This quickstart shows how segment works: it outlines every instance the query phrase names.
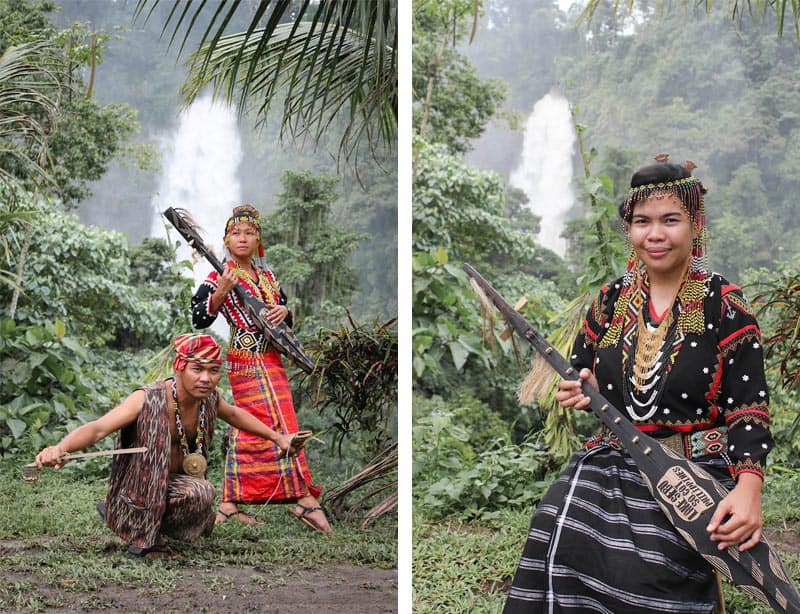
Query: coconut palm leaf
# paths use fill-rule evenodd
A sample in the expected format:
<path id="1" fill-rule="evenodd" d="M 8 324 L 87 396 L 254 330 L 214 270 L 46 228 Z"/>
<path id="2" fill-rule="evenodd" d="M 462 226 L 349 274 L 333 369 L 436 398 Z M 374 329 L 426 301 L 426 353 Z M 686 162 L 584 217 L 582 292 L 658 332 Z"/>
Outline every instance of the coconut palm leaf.
<path id="1" fill-rule="evenodd" d="M 59 75 L 63 67 L 58 48 L 48 42 L 35 42 L 8 48 L 0 57 L 0 154 L 13 156 L 23 167 L 30 167 L 41 173 L 46 150 L 47 137 L 57 116 L 61 89 Z M 14 184 L 19 178 L 3 164 L 0 168 L 0 179 Z"/>
<path id="2" fill-rule="evenodd" d="M 19 289 L 19 276 L 11 270 L 24 242 L 20 239 L 25 235 L 26 226 L 31 222 L 35 214 L 27 198 L 20 198 L 20 190 L 11 183 L 4 181 L 0 177 L 0 285 L 4 285 L 13 289 Z"/>
<path id="3" fill-rule="evenodd" d="M 19 232 L 23 226 L 28 232 L 31 213 L 16 206 L 17 196 L 25 190 L 26 180 L 33 178 L 35 183 L 50 179 L 45 170 L 48 136 L 57 120 L 61 91 L 62 76 L 65 69 L 60 49 L 47 40 L 7 48 L 0 58 L 0 253 L 0 283 L 13 289 L 12 307 L 10 311 L 12 317 L 19 291 L 19 273 L 8 269 L 16 256 L 24 263 L 24 253 L 28 245 L 25 241 L 20 249 Z"/>
<path id="4" fill-rule="evenodd" d="M 224 35 L 225 30 L 242 3 L 238 0 L 211 5 L 202 1 L 175 3 L 168 15 L 162 33 L 172 28 L 170 44 L 175 44 L 181 31 L 180 54 L 185 49 L 190 34 L 204 18 L 210 20 L 201 37 L 199 47 L 189 58 L 190 74 L 181 90 L 188 105 L 210 84 L 215 96 L 237 106 L 240 113 L 254 110 L 258 124 L 263 125 L 274 102 L 283 96 L 281 138 L 297 139 L 309 136 L 318 141 L 337 117 L 345 116 L 347 125 L 340 143 L 340 152 L 349 157 L 363 137 L 373 151 L 379 143 L 390 148 L 396 135 L 397 111 L 397 0 L 329 0 L 322 2 L 302 1 L 298 7 L 287 0 L 264 0 L 258 3 L 246 32 Z M 151 16 L 160 0 L 138 0 L 135 16 Z"/>

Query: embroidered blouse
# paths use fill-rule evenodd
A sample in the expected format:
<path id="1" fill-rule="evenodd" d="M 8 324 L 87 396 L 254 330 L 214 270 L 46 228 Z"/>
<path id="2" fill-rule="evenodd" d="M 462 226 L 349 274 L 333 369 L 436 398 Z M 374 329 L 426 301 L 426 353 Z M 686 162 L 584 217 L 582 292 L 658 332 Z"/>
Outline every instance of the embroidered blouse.
<path id="1" fill-rule="evenodd" d="M 765 375 L 760 330 L 748 303 L 739 288 L 713 273 L 708 280 L 703 301 L 707 327 L 703 334 L 683 334 L 676 324 L 662 347 L 664 368 L 646 384 L 651 387 L 637 395 L 630 392 L 634 385 L 629 375 L 625 383 L 625 364 L 636 343 L 635 329 L 639 310 L 643 310 L 644 320 L 653 319 L 647 287 L 643 286 L 641 300 L 632 300 L 620 340 L 610 347 L 599 347 L 603 335 L 609 327 L 621 286 L 621 279 L 603 287 L 588 311 L 574 345 L 571 361 L 576 368 L 589 368 L 595 373 L 602 394 L 629 417 L 639 430 L 658 437 L 722 427 L 727 427 L 727 449 L 724 453 L 735 477 L 744 472 L 751 472 L 763 477 L 767 455 L 773 444 L 769 428 L 769 397 Z M 680 308 L 680 301 L 676 299 L 673 309 L 675 322 Z"/>
<path id="2" fill-rule="evenodd" d="M 211 307 L 211 299 L 218 286 L 219 273 L 213 270 L 199 287 L 192 298 L 192 321 L 194 327 L 200 329 L 209 327 L 221 312 L 231 327 L 230 348 L 256 352 L 265 352 L 268 348 L 268 340 L 254 324 L 245 307 L 234 291 L 228 292 L 223 303 L 216 313 Z M 268 269 L 257 267 L 258 281 L 242 269 L 236 268 L 240 286 L 268 306 L 277 304 L 287 305 L 287 298 L 274 273 Z M 291 326 L 291 312 L 286 319 L 287 325 Z M 235 261 L 229 261 L 229 265 L 236 267 Z"/>

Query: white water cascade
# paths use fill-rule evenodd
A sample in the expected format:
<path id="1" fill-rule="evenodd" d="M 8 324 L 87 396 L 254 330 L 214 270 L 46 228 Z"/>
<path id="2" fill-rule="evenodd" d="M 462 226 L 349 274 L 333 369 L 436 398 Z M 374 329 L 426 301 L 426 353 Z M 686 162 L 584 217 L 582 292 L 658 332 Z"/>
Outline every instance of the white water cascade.
<path id="1" fill-rule="evenodd" d="M 532 212 L 541 218 L 541 227 L 537 242 L 563 257 L 566 251 L 566 241 L 560 237 L 568 211 L 574 206 L 575 198 L 572 187 L 573 172 L 572 161 L 576 138 L 568 102 L 563 96 L 551 91 L 536 103 L 526 123 L 521 160 L 510 176 L 510 184 L 523 190 L 529 198 L 528 206 Z"/>
<path id="2" fill-rule="evenodd" d="M 210 95 L 196 101 L 180 115 L 177 130 L 161 143 L 163 169 L 158 191 L 150 201 L 154 214 L 150 236 L 166 238 L 165 224 L 169 227 L 171 239 L 181 241 L 178 260 L 191 259 L 191 252 L 184 240 L 161 214 L 168 207 L 187 209 L 203 231 L 206 244 L 220 259 L 224 260 L 222 237 L 225 223 L 235 205 L 241 203 L 241 189 L 236 173 L 243 156 L 235 113 L 229 108 L 212 102 Z M 212 269 L 206 259 L 201 257 L 194 262 L 193 275 L 196 288 Z M 219 317 L 211 329 L 223 337 L 227 337 L 227 324 Z"/>

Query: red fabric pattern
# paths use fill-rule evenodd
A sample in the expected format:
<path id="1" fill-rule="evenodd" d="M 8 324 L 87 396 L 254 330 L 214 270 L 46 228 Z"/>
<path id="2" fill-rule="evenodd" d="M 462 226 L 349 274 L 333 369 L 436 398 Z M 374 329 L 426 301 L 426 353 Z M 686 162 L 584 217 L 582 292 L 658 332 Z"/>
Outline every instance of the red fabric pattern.
<path id="1" fill-rule="evenodd" d="M 309 494 L 318 497 L 322 490 L 313 484 L 304 453 L 300 453 L 296 458 L 280 459 L 278 445 L 236 428 L 231 428 L 223 484 L 222 501 L 246 503 L 289 503 Z M 298 426 L 290 388 L 280 356 L 274 349 L 262 354 L 238 350 L 230 350 L 227 356 L 230 382 L 235 404 L 248 412 L 276 431 L 287 434 L 297 432 Z"/>

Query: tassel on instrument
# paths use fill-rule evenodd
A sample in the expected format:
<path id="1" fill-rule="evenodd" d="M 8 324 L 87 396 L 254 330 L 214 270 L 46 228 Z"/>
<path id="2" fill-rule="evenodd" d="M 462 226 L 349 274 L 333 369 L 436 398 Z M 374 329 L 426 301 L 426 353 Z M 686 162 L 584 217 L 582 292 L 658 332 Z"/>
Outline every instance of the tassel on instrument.
<path id="1" fill-rule="evenodd" d="M 205 236 L 205 232 L 196 220 L 192 216 L 187 209 L 176 207 L 172 209 L 179 214 L 182 219 L 193 232 L 201 236 Z"/>
<path id="2" fill-rule="evenodd" d="M 477 283 L 470 277 L 470 284 L 475 293 L 478 298 L 480 306 L 480 312 L 482 323 L 482 336 L 484 340 L 489 342 L 494 349 L 496 342 L 493 333 L 495 322 L 495 309 L 492 303 Z"/>
<path id="3" fill-rule="evenodd" d="M 543 398 L 550 393 L 556 373 L 546 360 L 537 352 L 531 364 L 531 369 L 526 377 L 521 383 L 518 389 L 518 399 L 522 405 L 531 405 L 534 400 Z"/>
<path id="4" fill-rule="evenodd" d="M 179 214 L 182 219 L 191 230 L 193 232 L 199 236 L 205 237 L 205 233 L 203 229 L 199 224 L 192 216 L 187 209 L 175 207 L 174 211 Z M 202 255 L 198 253 L 193 241 L 188 241 L 189 246 L 191 249 L 191 256 L 192 266 L 196 265 L 201 261 Z"/>

